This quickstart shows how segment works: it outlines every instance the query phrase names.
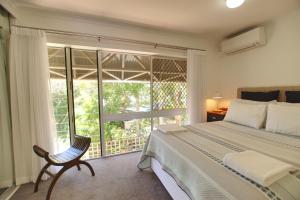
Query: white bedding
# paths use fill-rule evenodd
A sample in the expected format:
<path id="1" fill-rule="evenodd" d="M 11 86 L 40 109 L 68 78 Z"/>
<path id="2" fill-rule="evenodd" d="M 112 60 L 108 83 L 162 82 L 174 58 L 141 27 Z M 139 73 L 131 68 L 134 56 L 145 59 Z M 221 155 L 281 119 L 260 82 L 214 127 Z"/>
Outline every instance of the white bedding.
<path id="1" fill-rule="evenodd" d="M 157 131 L 158 130 L 163 133 L 170 134 L 179 132 L 183 132 L 187 130 L 187 129 L 181 126 L 174 124 L 167 124 L 165 125 L 160 125 L 157 127 Z"/>
<path id="2" fill-rule="evenodd" d="M 260 199 L 264 200 L 269 199 L 280 200 L 300 200 L 300 174 L 298 171 L 294 174 L 289 174 L 272 184 L 268 187 L 264 187 L 223 166 L 222 159 L 227 153 L 240 152 L 247 150 L 253 150 L 278 159 L 300 168 L 300 138 L 271 133 L 227 122 L 216 122 L 209 123 L 198 124 L 191 126 L 187 126 L 188 131 L 171 134 L 163 134 L 158 131 L 154 131 L 151 135 L 143 151 L 143 155 L 139 164 L 139 168 L 143 169 L 151 166 L 149 161 L 152 156 L 160 162 L 166 172 L 167 172 L 175 179 L 177 183 L 193 200 L 204 199 L 240 199 L 247 200 Z"/>
<path id="3" fill-rule="evenodd" d="M 151 167 L 169 193 L 173 199 L 174 200 L 190 200 L 189 196 L 179 187 L 178 186 L 176 182 L 168 173 L 163 170 L 162 166 L 155 158 L 151 158 Z"/>

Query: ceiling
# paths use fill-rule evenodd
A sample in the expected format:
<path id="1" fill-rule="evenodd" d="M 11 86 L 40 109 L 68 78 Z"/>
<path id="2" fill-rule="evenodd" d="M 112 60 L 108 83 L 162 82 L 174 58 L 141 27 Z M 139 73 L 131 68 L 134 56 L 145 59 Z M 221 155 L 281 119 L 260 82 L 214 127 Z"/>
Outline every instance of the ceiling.
<path id="1" fill-rule="evenodd" d="M 14 0 L 17 5 L 24 6 L 37 7 L 68 12 L 76 13 L 80 15 L 84 15 L 110 19 L 128 23 L 150 27 L 197 34 L 205 36 L 206 35 L 218 37 L 223 37 L 246 28 L 260 24 L 282 14 L 294 9 L 300 5 L 300 0 L 247 0 L 241 7 L 234 9 L 227 8 L 225 4 L 225 0 L 75 0 Z"/>

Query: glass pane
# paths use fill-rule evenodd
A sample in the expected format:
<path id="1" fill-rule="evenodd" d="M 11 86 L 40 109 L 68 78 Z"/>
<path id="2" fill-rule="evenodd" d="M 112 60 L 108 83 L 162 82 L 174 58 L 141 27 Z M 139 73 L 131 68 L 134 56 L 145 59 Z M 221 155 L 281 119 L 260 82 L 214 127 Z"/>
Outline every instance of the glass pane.
<path id="1" fill-rule="evenodd" d="M 141 112 L 150 111 L 151 107 L 150 106 L 150 57 L 148 56 L 133 55 L 116 53 L 102 52 L 102 71 L 103 87 L 104 107 L 104 111 L 106 114 L 132 112 Z"/>
<path id="2" fill-rule="evenodd" d="M 58 151 L 62 151 L 66 149 L 70 146 L 69 121 L 68 112 L 68 106 L 67 87 L 66 76 L 65 59 L 65 55 L 64 48 L 54 48 L 50 47 L 48 48 L 50 71 L 50 91 L 52 99 L 53 106 L 56 124 L 58 143 Z"/>
<path id="3" fill-rule="evenodd" d="M 150 111 L 150 83 L 144 82 L 136 83 L 138 82 L 103 82 L 104 109 L 105 113 L 109 114 L 113 113 L 136 112 L 143 112 Z"/>
<path id="4" fill-rule="evenodd" d="M 124 53 L 106 52 L 102 52 L 102 68 L 104 111 L 105 115 L 135 112 L 148 112 L 151 110 L 150 97 L 150 81 L 151 61 L 150 56 L 128 54 Z M 129 121 L 110 121 L 105 123 L 104 127 L 104 131 L 106 155 L 111 155 L 130 152 L 143 149 L 145 141 L 151 130 L 151 119 L 136 119 Z"/>
<path id="5" fill-rule="evenodd" d="M 99 110 L 98 97 L 98 90 L 97 67 L 97 55 L 96 51 L 72 49 L 72 62 L 73 84 L 74 101 L 75 123 L 75 130 L 77 135 L 89 136 L 92 140 L 92 143 L 89 149 L 84 158 L 95 158 L 101 156 L 100 139 Z"/>
<path id="6" fill-rule="evenodd" d="M 172 124 L 183 125 L 187 124 L 187 115 L 185 114 L 181 115 L 179 115 L 168 117 L 159 117 L 153 118 L 153 126 L 155 130 L 158 125 Z"/>
<path id="7" fill-rule="evenodd" d="M 187 83 L 186 78 L 187 80 L 186 67 L 186 60 L 178 58 L 168 58 L 162 57 L 164 58 L 153 58 L 153 110 L 166 110 L 179 109 L 186 108 L 187 90 Z"/>
<path id="8" fill-rule="evenodd" d="M 111 155 L 130 152 L 140 150 L 143 148 L 146 140 L 151 131 L 151 119 L 139 119 L 128 121 L 111 121 L 105 123 L 105 143 L 106 155 Z"/>

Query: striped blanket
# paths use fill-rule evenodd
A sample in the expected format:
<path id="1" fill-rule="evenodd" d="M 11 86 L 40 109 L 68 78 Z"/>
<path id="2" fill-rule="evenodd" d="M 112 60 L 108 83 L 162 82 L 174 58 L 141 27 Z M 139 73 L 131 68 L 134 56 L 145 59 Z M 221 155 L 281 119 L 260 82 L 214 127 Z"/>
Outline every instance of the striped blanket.
<path id="1" fill-rule="evenodd" d="M 300 171 L 297 171 L 282 178 L 268 187 L 264 187 L 245 177 L 224 165 L 222 159 L 226 153 L 235 152 L 241 152 L 247 150 L 253 150 L 281 160 L 300 168 L 300 138 L 271 133 L 227 122 L 215 122 L 211 123 L 203 123 L 185 127 L 188 131 L 181 132 L 170 134 L 165 134 L 158 131 L 153 131 L 148 140 L 142 153 L 141 161 L 138 165 L 139 169 L 143 169 L 151 167 L 150 157 L 153 157 L 160 162 L 166 172 L 174 178 L 179 186 L 185 191 L 192 200 L 216 200 L 220 199 L 257 200 L 300 200 Z"/>

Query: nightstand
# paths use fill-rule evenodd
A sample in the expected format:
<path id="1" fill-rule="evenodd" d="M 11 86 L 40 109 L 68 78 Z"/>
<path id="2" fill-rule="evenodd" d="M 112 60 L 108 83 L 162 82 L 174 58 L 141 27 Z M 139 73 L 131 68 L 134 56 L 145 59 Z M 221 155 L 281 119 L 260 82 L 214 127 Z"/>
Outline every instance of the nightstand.
<path id="1" fill-rule="evenodd" d="M 207 114 L 207 122 L 221 121 L 225 118 L 226 112 L 227 111 L 218 112 L 220 111 L 208 111 Z"/>

